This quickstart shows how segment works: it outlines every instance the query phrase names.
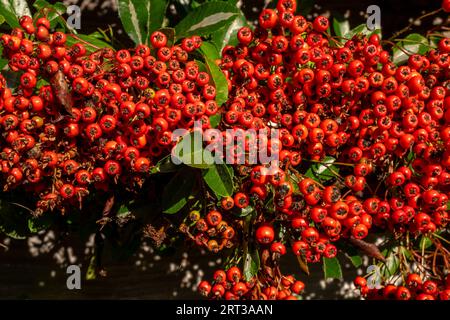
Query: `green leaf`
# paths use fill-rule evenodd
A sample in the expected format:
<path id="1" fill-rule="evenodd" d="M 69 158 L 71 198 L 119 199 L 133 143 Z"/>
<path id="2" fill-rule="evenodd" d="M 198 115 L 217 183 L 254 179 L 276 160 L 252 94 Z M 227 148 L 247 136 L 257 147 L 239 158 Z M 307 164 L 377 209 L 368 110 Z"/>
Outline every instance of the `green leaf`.
<path id="1" fill-rule="evenodd" d="M 89 264 L 88 269 L 86 273 L 86 280 L 95 280 L 96 278 L 96 271 L 97 261 L 95 253 L 91 258 Z"/>
<path id="2" fill-rule="evenodd" d="M 211 167 L 214 162 L 214 158 L 211 152 L 203 148 L 202 134 L 198 133 L 189 133 L 183 137 L 181 141 L 176 145 L 173 152 L 173 156 L 172 160 L 176 159 L 175 164 L 179 164 L 179 162 L 186 164 L 188 166 L 196 168 L 205 169 Z"/>
<path id="3" fill-rule="evenodd" d="M 209 45 L 204 48 L 202 44 L 201 51 L 204 56 L 206 66 L 208 71 L 211 76 L 216 89 L 216 97 L 215 99 L 218 105 L 221 106 L 227 101 L 228 97 L 228 85 L 227 80 L 221 69 L 217 65 L 214 60 L 210 58 L 210 55 L 219 56 L 219 54 L 213 45 Z"/>
<path id="4" fill-rule="evenodd" d="M 26 0 L 0 0 L 0 13 L 11 28 L 20 27 L 19 18 L 25 15 L 32 16 Z"/>
<path id="5" fill-rule="evenodd" d="M 119 0 L 119 16 L 122 22 L 124 29 L 136 44 L 148 44 L 150 34 L 162 26 L 167 6 L 167 1 L 163 0 Z"/>
<path id="6" fill-rule="evenodd" d="M 87 51 L 91 53 L 98 50 L 100 48 L 111 48 L 111 45 L 99 39 L 95 35 L 86 35 L 80 34 L 74 35 L 70 34 L 67 36 L 66 45 L 71 46 L 81 41 L 75 38 L 79 38 L 85 42 L 85 47 Z"/>
<path id="7" fill-rule="evenodd" d="M 36 217 L 30 217 L 28 220 L 28 228 L 30 232 L 34 233 L 38 233 L 39 231 L 47 229 L 51 224 L 51 221 L 50 216 L 46 215 L 42 215 L 44 216 Z"/>
<path id="8" fill-rule="evenodd" d="M 381 30 L 379 29 L 372 31 L 368 29 L 366 24 L 361 24 L 345 33 L 344 33 L 343 37 L 347 39 L 351 39 L 352 37 L 356 35 L 360 35 L 369 36 L 373 34 L 378 34 L 380 37 L 381 39 Z"/>
<path id="9" fill-rule="evenodd" d="M 180 167 L 172 162 L 171 159 L 171 155 L 166 156 L 160 160 L 158 162 L 155 166 L 151 171 L 150 173 L 152 174 L 159 173 L 166 173 L 173 172 L 177 171 Z"/>
<path id="10" fill-rule="evenodd" d="M 244 258 L 244 264 L 243 271 L 244 279 L 247 281 L 251 280 L 252 278 L 256 276 L 260 268 L 260 261 L 259 254 L 256 248 L 252 250 L 249 250 L 246 254 Z"/>
<path id="11" fill-rule="evenodd" d="M 127 205 L 123 204 L 119 207 L 119 208 L 116 214 L 117 217 L 123 217 L 127 216 L 131 214 L 131 212 Z"/>
<path id="12" fill-rule="evenodd" d="M 430 238 L 424 235 L 423 235 L 420 240 L 419 249 L 422 250 L 422 248 L 427 249 L 432 246 L 433 243 Z"/>
<path id="13" fill-rule="evenodd" d="M 225 2 L 217 1 L 212 2 L 208 2 L 201 5 L 188 13 L 188 15 L 175 27 L 177 38 L 178 39 L 194 35 L 195 34 L 201 36 L 207 36 L 213 34 L 226 25 L 231 23 L 239 15 L 239 10 L 237 7 Z"/>
<path id="14" fill-rule="evenodd" d="M 219 113 L 216 114 L 209 117 L 210 121 L 210 124 L 212 128 L 217 128 L 221 121 L 222 117 L 223 116 Z"/>
<path id="15" fill-rule="evenodd" d="M 382 269 L 382 273 L 383 277 L 389 277 L 395 274 L 399 268 L 400 264 L 400 260 L 398 256 L 399 248 L 397 247 L 390 250 L 385 250 L 381 253 L 386 257 L 385 265 L 383 265 Z"/>
<path id="16" fill-rule="evenodd" d="M 41 14 L 38 16 L 46 16 L 50 23 L 50 28 L 54 28 L 58 25 L 61 25 L 65 29 L 67 25 L 66 25 L 65 21 L 61 16 L 67 12 L 67 8 L 64 4 L 59 2 L 53 5 L 48 2 L 44 0 L 37 0 L 33 3 L 33 7 L 37 9 Z"/>
<path id="17" fill-rule="evenodd" d="M 305 174 L 305 176 L 309 177 L 317 181 L 327 181 L 336 176 L 333 172 L 337 173 L 339 172 L 339 168 L 333 165 L 332 165 L 336 160 L 335 158 L 328 156 L 321 161 L 321 163 L 316 163 L 312 164 Z"/>
<path id="18" fill-rule="evenodd" d="M 419 34 L 414 33 L 407 36 L 404 40 L 397 42 L 397 46 L 402 47 L 404 51 L 397 47 L 393 47 L 393 62 L 398 65 L 405 63 L 409 57 L 404 50 L 410 54 L 419 54 L 424 55 L 429 49 L 429 41 L 423 36 Z"/>
<path id="19" fill-rule="evenodd" d="M 363 262 L 361 256 L 357 255 L 351 255 L 353 256 L 348 255 L 349 258 L 352 264 L 355 268 L 359 268 L 362 264 Z"/>
<path id="20" fill-rule="evenodd" d="M 232 210 L 232 212 L 235 216 L 240 217 L 244 217 L 248 216 L 254 212 L 254 207 L 249 205 L 250 206 L 248 206 L 244 208 L 238 208 L 235 206 Z"/>
<path id="21" fill-rule="evenodd" d="M 204 41 L 201 46 L 200 49 L 204 56 L 204 57 L 209 59 L 213 61 L 221 58 L 221 56 L 217 48 L 213 43 L 206 41 Z"/>
<path id="22" fill-rule="evenodd" d="M 4 69 L 4 67 L 8 64 L 8 60 L 6 59 L 0 59 L 0 71 Z"/>
<path id="23" fill-rule="evenodd" d="M 242 13 L 239 13 L 237 17 L 232 20 L 231 23 L 227 24 L 212 34 L 212 41 L 218 49 L 219 52 L 222 52 L 223 48 L 228 45 L 236 46 L 239 42 L 237 38 L 237 33 L 240 28 L 248 25 L 247 21 Z"/>
<path id="24" fill-rule="evenodd" d="M 0 16 L 0 25 L 1 25 L 6 21 L 4 17 L 1 15 Z"/>
<path id="25" fill-rule="evenodd" d="M 333 28 L 334 32 L 338 37 L 342 37 L 347 34 L 350 30 L 350 24 L 348 20 L 346 19 L 341 15 L 335 14 L 335 16 L 333 19 Z"/>
<path id="26" fill-rule="evenodd" d="M 231 196 L 233 193 L 233 176 L 229 173 L 233 172 L 228 169 L 226 164 L 216 164 L 207 169 L 203 171 L 203 179 L 219 199 L 226 196 Z"/>
<path id="27" fill-rule="evenodd" d="M 194 188 L 195 182 L 195 172 L 187 167 L 185 167 L 179 171 L 166 186 L 164 189 L 162 198 L 163 212 L 169 214 L 174 214 L 178 212 L 187 204 L 189 196 L 192 194 Z"/>
<path id="28" fill-rule="evenodd" d="M 333 258 L 329 258 L 323 257 L 323 267 L 324 275 L 325 279 L 330 279 L 330 278 L 343 280 L 342 271 L 342 270 L 338 259 L 335 257 Z"/>

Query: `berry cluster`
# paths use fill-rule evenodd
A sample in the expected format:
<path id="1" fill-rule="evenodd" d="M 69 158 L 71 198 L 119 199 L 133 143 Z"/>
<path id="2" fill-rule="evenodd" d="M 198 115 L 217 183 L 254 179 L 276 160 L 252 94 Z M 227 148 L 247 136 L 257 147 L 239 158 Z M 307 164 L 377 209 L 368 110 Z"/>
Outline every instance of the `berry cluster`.
<path id="1" fill-rule="evenodd" d="M 423 281 L 420 275 L 416 273 L 411 273 L 407 275 L 404 285 L 399 285 L 389 284 L 379 289 L 372 289 L 367 286 L 367 280 L 362 277 L 357 277 L 354 281 L 355 286 L 360 290 L 363 296 L 370 300 L 434 300 L 438 299 L 443 300 L 450 300 L 450 278 L 449 274 L 441 283 L 433 280 L 429 280 Z"/>
<path id="2" fill-rule="evenodd" d="M 20 19 L 21 27 L 1 36 L 4 57 L 8 58 L 10 69 L 20 75 L 20 83 L 15 88 L 8 88 L 4 77 L 0 76 L 1 182 L 5 190 L 21 187 L 39 197 L 36 214 L 55 208 L 62 210 L 68 205 L 81 204 L 82 198 L 93 190 L 108 191 L 118 183 L 132 190 L 138 189 L 158 159 L 169 153 L 173 145 L 172 130 L 179 128 L 190 128 L 195 121 L 200 121 L 205 128 L 209 128 L 209 116 L 217 112 L 218 106 L 215 100 L 215 87 L 210 84 L 209 73 L 199 71 L 199 67 L 190 54 L 200 47 L 202 40 L 196 36 L 182 40 L 179 45 L 171 45 L 164 33 L 157 31 L 150 36 L 151 47 L 141 44 L 134 48 L 115 51 L 107 48 L 90 52 L 92 45 L 70 35 L 58 31 L 51 33 L 49 19 L 40 18 L 34 23 L 31 17 L 25 16 Z"/>
<path id="3" fill-rule="evenodd" d="M 267 284 L 261 289 L 254 279 L 244 282 L 241 270 L 236 266 L 232 266 L 227 271 L 221 270 L 215 271 L 212 283 L 204 280 L 198 286 L 199 292 L 204 296 L 213 299 L 223 299 L 230 300 L 247 299 L 270 300 L 297 300 L 296 296 L 302 293 L 305 287 L 303 282 L 296 280 L 292 275 L 268 278 Z"/>
<path id="4" fill-rule="evenodd" d="M 180 225 L 179 230 L 186 235 L 200 247 L 206 247 L 210 252 L 216 253 L 223 249 L 230 248 L 235 245 L 235 231 L 233 227 L 227 223 L 220 212 L 216 210 L 209 211 L 204 218 L 201 218 L 200 212 L 196 210 L 192 210 L 188 216 L 190 223 L 184 223 Z"/>
<path id="5" fill-rule="evenodd" d="M 394 233 L 429 234 L 445 227 L 449 221 L 447 206 L 450 181 L 450 104 L 449 89 L 450 39 L 442 37 L 437 46 L 426 55 L 412 54 L 405 65 L 397 67 L 392 61 L 389 52 L 383 49 L 379 35 L 373 34 L 369 37 L 358 35 L 342 43 L 325 32 L 329 26 L 328 18 L 320 16 L 309 22 L 303 17 L 295 14 L 296 0 L 279 0 L 276 9 L 263 9 L 256 30 L 244 26 L 237 33 L 239 45 L 224 47 L 219 64 L 228 80 L 229 98 L 225 106 L 222 127 L 236 130 L 255 129 L 280 130 L 280 140 L 270 142 L 278 148 L 281 164 L 274 170 L 268 166 L 247 164 L 238 169 L 242 178 L 240 194 L 245 194 L 245 203 L 255 207 L 257 214 L 254 236 L 261 249 L 284 254 L 288 243 L 294 253 L 308 262 L 319 262 L 322 256 L 333 258 L 337 252 L 334 242 L 342 238 L 364 239 L 374 227 L 388 230 Z M 342 167 L 339 173 L 331 171 L 334 178 L 324 182 L 304 175 L 305 164 L 322 163 L 326 157 L 333 157 L 335 166 Z"/>

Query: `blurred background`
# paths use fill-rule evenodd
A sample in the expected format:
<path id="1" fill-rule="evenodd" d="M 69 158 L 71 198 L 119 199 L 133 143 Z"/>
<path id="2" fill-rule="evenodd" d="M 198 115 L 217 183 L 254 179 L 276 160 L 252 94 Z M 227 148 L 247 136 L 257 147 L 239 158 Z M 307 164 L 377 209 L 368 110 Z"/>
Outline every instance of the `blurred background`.
<path id="1" fill-rule="evenodd" d="M 200 278 L 204 275 L 209 277 L 221 262 L 220 257 L 200 252 L 196 248 L 181 250 L 168 249 L 161 252 L 154 252 L 150 243 L 142 242 L 136 243 L 134 250 L 122 251 L 113 250 L 106 245 L 101 262 L 91 260 L 96 241 L 93 233 L 78 237 L 71 233 L 52 230 L 47 230 L 25 239 L 15 239 L 0 234 L 0 299 L 178 299 L 198 299 L 199 295 L 193 291 Z M 366 22 L 366 8 L 370 5 L 377 4 L 381 10 L 381 23 L 383 38 L 389 38 L 398 31 L 412 23 L 410 31 L 424 34 L 440 24 L 448 24 L 448 16 L 443 13 L 419 20 L 414 19 L 439 8 L 441 1 L 419 0 L 378 1 L 368 0 L 349 1 L 335 0 L 304 0 L 299 3 L 301 13 L 310 19 L 318 15 L 333 16 L 347 19 L 352 27 Z M 358 272 L 349 262 L 344 264 L 344 286 L 337 280 L 325 283 L 320 265 L 312 266 L 310 277 L 302 274 L 294 257 L 286 257 L 292 261 L 286 264 L 285 273 L 293 273 L 306 283 L 306 299 L 349 298 L 355 297 L 350 282 Z M 81 33 L 89 33 L 111 26 L 117 40 L 125 46 L 132 45 L 131 41 L 121 28 L 117 12 L 117 4 L 115 0 L 65 0 L 65 5 L 75 4 L 81 6 Z M 263 7 L 274 5 L 270 1 L 256 0 L 242 0 L 237 3 L 249 21 L 255 21 Z M 204 1 L 172 0 L 169 8 L 170 12 L 169 20 L 174 24 L 183 17 L 189 9 Z M 67 290 L 66 285 L 66 267 L 71 264 L 80 264 L 83 277 L 81 290 Z M 91 270 L 97 265 L 103 266 L 96 277 Z M 151 204 L 139 210 L 152 210 Z"/>

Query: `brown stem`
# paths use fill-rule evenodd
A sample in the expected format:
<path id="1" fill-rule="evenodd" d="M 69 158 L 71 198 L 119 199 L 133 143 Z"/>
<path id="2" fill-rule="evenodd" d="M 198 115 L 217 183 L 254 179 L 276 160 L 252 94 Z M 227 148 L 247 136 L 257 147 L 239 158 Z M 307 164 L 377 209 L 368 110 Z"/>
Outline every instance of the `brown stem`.
<path id="1" fill-rule="evenodd" d="M 427 13 L 415 19 L 407 26 L 402 29 L 396 33 L 391 37 L 388 40 L 390 41 L 395 39 L 400 35 L 404 33 L 409 30 L 413 26 L 415 21 L 419 20 L 419 21 L 425 18 L 436 14 L 443 10 L 444 9 L 440 8 L 438 9 Z"/>

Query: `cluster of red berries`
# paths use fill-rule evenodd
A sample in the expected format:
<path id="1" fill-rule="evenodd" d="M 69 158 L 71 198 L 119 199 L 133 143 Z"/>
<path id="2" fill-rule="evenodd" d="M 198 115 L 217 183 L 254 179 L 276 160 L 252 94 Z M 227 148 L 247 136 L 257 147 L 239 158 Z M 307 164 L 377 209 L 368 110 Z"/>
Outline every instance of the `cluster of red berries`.
<path id="1" fill-rule="evenodd" d="M 297 300 L 297 296 L 303 292 L 305 286 L 303 282 L 295 279 L 292 275 L 284 276 L 280 275 L 279 282 L 272 279 L 267 279 L 272 281 L 262 285 L 257 279 L 252 279 L 248 281 L 243 280 L 241 269 L 236 266 L 231 266 L 226 272 L 223 270 L 216 270 L 213 276 L 213 282 L 211 283 L 205 280 L 200 282 L 198 286 L 198 291 L 204 296 L 213 299 L 240 300 L 254 299 L 261 300 Z"/>
<path id="2" fill-rule="evenodd" d="M 230 248 L 235 245 L 235 229 L 226 221 L 218 210 L 212 210 L 207 213 L 204 218 L 202 218 L 200 212 L 196 210 L 192 210 L 188 216 L 190 223 L 184 223 L 180 225 L 179 230 L 193 240 L 197 246 L 205 248 L 214 253 L 216 253 L 223 249 Z"/>
<path id="3" fill-rule="evenodd" d="M 150 36 L 151 46 L 141 44 L 134 48 L 115 51 L 109 48 L 99 49 L 90 54 L 91 44 L 77 40 L 72 46 L 68 43 L 76 36 L 57 31 L 50 33 L 50 20 L 41 17 L 34 22 L 31 17 L 25 16 L 20 19 L 21 27 L 1 36 L 4 57 L 8 58 L 10 69 L 20 75 L 20 83 L 15 88 L 8 88 L 4 77 L 0 75 L 0 120 L 1 182 L 5 190 L 22 187 L 39 197 L 36 212 L 39 213 L 56 207 L 63 211 L 65 206 L 81 203 L 81 198 L 93 190 L 109 191 L 117 182 L 132 190 L 138 189 L 156 161 L 169 153 L 174 144 L 171 131 L 178 128 L 191 128 L 195 121 L 200 121 L 205 128 L 209 128 L 209 116 L 217 112 L 218 106 L 215 100 L 216 89 L 210 82 L 209 74 L 201 71 L 190 54 L 202 45 L 202 38 L 195 36 L 181 40 L 180 45 L 171 45 L 164 33 L 157 31 Z"/>
<path id="4" fill-rule="evenodd" d="M 450 300 L 450 275 L 447 275 L 445 279 L 441 282 L 432 280 L 427 280 L 423 281 L 421 276 L 416 273 L 411 273 L 406 276 L 406 279 L 403 285 L 398 285 L 390 284 L 378 289 L 368 287 L 366 278 L 361 277 L 357 277 L 354 281 L 355 286 L 361 291 L 361 295 L 370 300 L 437 300 L 435 299 L 444 300 Z"/>
<path id="5" fill-rule="evenodd" d="M 237 33 L 239 45 L 224 47 L 219 64 L 228 80 L 229 98 L 224 108 L 223 128 L 266 130 L 278 129 L 280 133 L 279 141 L 271 141 L 270 145 L 276 146 L 280 156 L 280 165 L 276 170 L 267 166 L 246 164 L 239 171 L 243 180 L 240 193 L 246 195 L 246 205 L 253 204 L 258 214 L 254 235 L 261 248 L 281 255 L 286 252 L 286 244 L 291 245 L 293 253 L 301 256 L 308 262 L 319 262 L 322 256 L 330 258 L 336 255 L 337 249 L 332 243 L 341 238 L 365 239 L 372 227 L 386 228 L 394 232 L 431 233 L 446 226 L 449 220 L 447 207 L 450 182 L 450 102 L 449 90 L 450 39 L 442 37 L 436 48 L 424 55 L 414 54 L 409 57 L 407 65 L 397 66 L 392 62 L 389 52 L 383 49 L 379 35 L 374 34 L 369 37 L 357 35 L 341 44 L 325 32 L 329 26 L 328 18 L 320 16 L 309 22 L 302 16 L 296 14 L 296 0 L 279 0 L 276 9 L 263 9 L 256 30 L 244 26 Z M 327 155 L 344 167 L 330 181 L 321 183 L 305 176 L 300 170 L 303 163 L 321 162 Z M 268 211 L 268 205 L 273 197 L 274 213 Z M 242 148 L 241 153 L 249 152 L 247 148 Z M 228 205 L 230 197 L 222 201 Z M 279 233 L 280 228 L 289 231 Z"/>

